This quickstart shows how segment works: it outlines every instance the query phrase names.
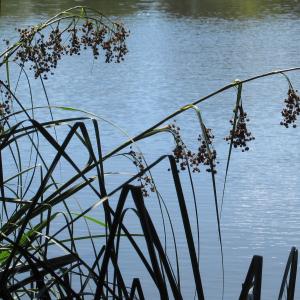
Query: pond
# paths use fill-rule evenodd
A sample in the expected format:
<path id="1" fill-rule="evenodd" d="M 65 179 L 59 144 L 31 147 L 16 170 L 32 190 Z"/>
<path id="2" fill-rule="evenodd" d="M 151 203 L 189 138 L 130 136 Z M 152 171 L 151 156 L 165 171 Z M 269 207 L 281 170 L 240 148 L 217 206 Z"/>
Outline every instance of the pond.
<path id="1" fill-rule="evenodd" d="M 121 64 L 106 64 L 102 61 L 93 62 L 90 56 L 83 55 L 75 60 L 67 58 L 58 69 L 55 75 L 46 82 L 49 98 L 52 104 L 71 106 L 90 111 L 112 121 L 132 136 L 149 127 L 180 107 L 201 98 L 238 78 L 243 79 L 277 69 L 300 66 L 299 54 L 300 42 L 300 5 L 299 1 L 281 0 L 213 0 L 109 1 L 10 0 L 2 2 L 0 22 L 1 38 L 17 39 L 15 28 L 39 23 L 60 11 L 75 5 L 86 5 L 97 9 L 116 20 L 121 20 L 130 31 L 128 42 L 129 53 Z M 246 84 L 243 88 L 243 105 L 250 118 L 249 127 L 256 139 L 252 141 L 247 152 L 233 151 L 223 209 L 221 223 L 224 254 L 225 278 L 225 299 L 237 299 L 252 256 L 256 254 L 264 257 L 262 292 L 262 299 L 275 299 L 278 295 L 285 264 L 291 247 L 300 247 L 300 173 L 300 134 L 299 127 L 286 129 L 280 126 L 281 114 L 288 88 L 287 82 L 283 76 L 277 75 Z M 206 299 L 221 299 L 222 283 L 221 259 L 211 182 L 208 173 L 203 172 L 195 176 L 200 226 L 200 268 Z M 213 128 L 215 136 L 215 148 L 218 154 L 217 191 L 221 197 L 229 145 L 223 139 L 228 133 L 237 92 L 233 89 L 199 105 L 208 128 Z M 141 143 L 141 148 L 149 161 L 171 151 L 170 139 L 161 134 L 150 143 Z M 191 112 L 176 119 L 188 143 L 193 145 L 199 130 L 195 114 Z M 112 130 L 106 133 L 104 150 L 112 149 L 121 137 Z M 195 292 L 189 284 L 189 269 L 182 279 L 186 288 L 185 299 L 191 299 Z M 295 88 L 300 88 L 300 76 L 296 71 L 288 74 Z M 168 184 L 162 184 L 160 190 L 168 200 Z M 295 300 L 300 296 L 300 284 L 296 284 Z M 182 233 L 181 223 L 174 222 L 175 229 Z M 164 176 L 157 172 L 157 180 L 163 182 Z M 134 271 L 134 260 L 126 263 Z M 191 199 L 189 209 L 193 212 L 193 204 Z M 170 200 L 169 207 L 171 213 L 173 204 Z M 35 97 L 44 96 L 37 91 Z"/>

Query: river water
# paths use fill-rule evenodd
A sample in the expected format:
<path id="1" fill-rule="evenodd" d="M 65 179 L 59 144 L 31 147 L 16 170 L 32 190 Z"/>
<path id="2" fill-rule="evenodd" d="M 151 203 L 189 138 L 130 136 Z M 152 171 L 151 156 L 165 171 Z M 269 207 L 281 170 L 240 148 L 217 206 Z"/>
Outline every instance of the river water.
<path id="1" fill-rule="evenodd" d="M 47 82 L 49 97 L 52 103 L 72 106 L 90 111 L 112 121 L 132 135 L 137 134 L 180 107 L 206 95 L 238 78 L 243 79 L 268 71 L 299 66 L 300 30 L 300 4 L 296 1 L 220 0 L 150 1 L 68 1 L 2 0 L 0 23 L 1 38 L 16 38 L 15 28 L 37 23 L 48 18 L 63 9 L 76 5 L 86 5 L 99 9 L 105 14 L 123 22 L 130 31 L 128 42 L 129 53 L 122 64 L 107 64 L 96 62 L 84 55 L 75 62 L 71 59 L 65 59 L 55 76 Z M 299 129 L 286 129 L 279 125 L 281 118 L 280 114 L 288 86 L 283 76 L 277 75 L 246 84 L 243 89 L 243 105 L 250 118 L 249 127 L 256 138 L 249 146 L 249 152 L 233 151 L 221 220 L 225 270 L 225 299 L 237 299 L 252 256 L 256 254 L 264 257 L 262 292 L 262 299 L 275 299 L 279 292 L 281 280 L 289 251 L 292 246 L 300 247 L 300 178 Z M 209 175 L 203 171 L 199 177 L 195 175 L 200 227 L 200 267 L 206 299 L 221 299 L 222 284 L 220 250 L 218 239 L 214 203 Z M 223 139 L 229 129 L 236 92 L 230 90 L 200 105 L 207 127 L 213 128 L 215 135 L 215 145 L 219 161 L 217 179 L 218 192 L 221 196 L 228 149 Z M 171 150 L 169 138 L 161 134 L 140 146 L 150 161 Z M 189 112 L 176 119 L 187 141 L 192 147 L 199 130 L 195 113 Z M 194 294 L 189 282 L 191 274 L 187 270 L 182 276 L 186 299 L 191 299 Z M 172 199 L 168 183 L 164 183 L 164 175 L 158 171 L 156 175 L 166 199 Z M 110 150 L 120 137 L 110 130 L 104 147 Z M 300 75 L 296 73 L 288 73 L 295 88 L 300 88 Z M 169 200 L 170 213 L 175 213 L 175 204 Z M 136 273 L 134 265 L 129 259 L 127 268 Z M 300 295 L 300 284 L 296 284 L 296 300 Z M 182 233 L 181 222 L 175 222 L 176 229 Z M 191 197 L 189 210 L 194 210 Z M 148 299 L 152 298 L 150 289 Z"/>

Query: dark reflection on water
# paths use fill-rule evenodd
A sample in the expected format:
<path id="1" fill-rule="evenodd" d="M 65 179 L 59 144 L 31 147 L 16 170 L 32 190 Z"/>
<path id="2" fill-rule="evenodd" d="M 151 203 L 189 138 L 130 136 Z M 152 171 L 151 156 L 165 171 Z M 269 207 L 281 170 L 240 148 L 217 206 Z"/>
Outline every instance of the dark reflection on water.
<path id="1" fill-rule="evenodd" d="M 36 0 L 11 0 L 5 1 L 2 5 L 2 15 L 23 17 L 32 16 L 41 14 L 44 15 L 49 15 L 51 16 L 59 11 L 64 10 L 77 5 L 83 6 L 87 6 L 96 9 L 101 10 L 104 14 L 109 15 L 124 15 L 135 13 L 138 9 L 138 1 L 134 0 L 119 1 L 103 0 L 98 1 L 84 0 L 62 0 L 48 0 L 44 1 Z"/>
<path id="2" fill-rule="evenodd" d="M 237 0 L 203 0 L 199 1 L 195 0 L 183 1 L 177 1 L 168 0 L 164 1 L 161 1 L 167 11 L 179 15 L 201 17 L 235 18 L 260 18 L 270 14 L 275 14 L 288 13 L 297 14 L 300 10 L 299 2 L 292 0 L 284 1 L 286 0 L 245 0 L 241 1 Z"/>
<path id="3" fill-rule="evenodd" d="M 66 9 L 72 6 L 79 5 L 85 5 L 99 10 L 108 15 L 126 15 L 135 13 L 143 10 L 160 11 L 179 16 L 202 17 L 213 17 L 229 19 L 234 18 L 261 18 L 268 15 L 285 14 L 298 15 L 300 11 L 300 5 L 298 0 L 212 0 L 162 0 L 158 1 L 142 0 L 128 0 L 124 1 L 120 0 L 116 1 L 106 0 L 63 0 L 49 0 L 45 1 L 35 0 L 10 0 L 8 1 L 2 1 L 2 15 L 16 16 L 20 17 L 38 14 L 51 15 L 60 10 Z"/>

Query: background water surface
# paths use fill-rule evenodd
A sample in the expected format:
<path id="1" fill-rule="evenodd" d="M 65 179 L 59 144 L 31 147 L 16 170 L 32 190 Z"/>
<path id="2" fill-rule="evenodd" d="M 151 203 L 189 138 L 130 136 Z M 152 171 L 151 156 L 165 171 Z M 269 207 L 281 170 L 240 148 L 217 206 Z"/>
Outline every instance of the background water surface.
<path id="1" fill-rule="evenodd" d="M 117 20 L 121 19 L 131 33 L 128 42 L 129 52 L 123 64 L 108 64 L 93 62 L 89 55 L 83 55 L 75 61 L 68 58 L 62 63 L 55 76 L 46 82 L 51 102 L 58 105 L 62 104 L 86 109 L 112 121 L 132 135 L 139 133 L 179 107 L 195 100 L 231 82 L 237 78 L 244 79 L 253 75 L 281 68 L 299 66 L 300 32 L 300 5 L 298 1 L 284 0 L 181 0 L 141 1 L 130 0 L 120 1 L 22 0 L 2 0 L 0 23 L 1 38 L 17 38 L 14 28 L 37 23 L 48 18 L 63 9 L 76 5 L 87 5 L 98 9 Z M 280 113 L 287 90 L 287 83 L 282 76 L 278 75 L 244 85 L 243 103 L 251 119 L 249 126 L 256 139 L 247 153 L 234 152 L 229 177 L 222 218 L 222 226 L 225 266 L 225 299 L 237 299 L 252 255 L 256 254 L 264 256 L 262 299 L 275 299 L 278 294 L 286 260 L 291 246 L 300 247 L 300 187 L 299 128 L 287 130 L 279 125 Z M 195 179 L 198 199 L 200 227 L 200 266 L 206 299 L 221 299 L 222 285 L 220 251 L 218 240 L 215 213 L 210 180 L 207 173 L 203 172 Z M 231 90 L 200 105 L 207 126 L 215 130 L 215 145 L 219 159 L 217 180 L 219 195 L 221 191 L 228 148 L 222 139 L 227 134 L 236 92 Z M 161 135 L 140 146 L 150 160 L 171 151 L 171 139 Z M 183 134 L 192 147 L 199 131 L 194 113 L 190 112 L 177 119 L 182 126 Z M 105 147 L 110 150 L 121 138 L 112 130 L 106 133 Z M 194 294 L 189 282 L 190 274 L 187 269 L 183 277 L 186 299 L 191 299 Z M 168 202 L 171 213 L 175 211 L 167 182 L 161 184 L 161 190 Z M 293 72 L 291 79 L 296 89 L 300 87 L 300 76 Z M 135 263 L 129 259 L 125 264 L 130 272 L 137 272 Z M 182 225 L 174 218 L 176 229 L 182 233 Z M 300 295 L 300 284 L 296 284 L 296 300 Z M 157 172 L 157 180 L 164 179 L 163 173 Z M 37 88 L 35 97 L 43 96 Z M 189 209 L 193 210 L 192 199 Z M 152 294 L 148 289 L 149 300 Z"/>

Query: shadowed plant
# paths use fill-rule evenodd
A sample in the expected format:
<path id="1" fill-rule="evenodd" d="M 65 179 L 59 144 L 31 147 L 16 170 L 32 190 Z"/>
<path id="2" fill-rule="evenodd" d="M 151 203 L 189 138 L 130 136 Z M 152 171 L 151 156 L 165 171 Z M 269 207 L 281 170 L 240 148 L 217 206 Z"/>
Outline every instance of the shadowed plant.
<path id="1" fill-rule="evenodd" d="M 7 50 L 0 55 L 0 68 L 6 72 L 0 83 L 0 191 L 1 202 L 0 225 L 0 297 L 7 299 L 37 298 L 42 299 L 124 299 L 145 299 L 145 285 L 153 287 L 154 293 L 162 299 L 184 299 L 184 292 L 177 237 L 173 224 L 176 220 L 182 224 L 190 269 L 189 280 L 194 282 L 195 296 L 199 299 L 204 299 L 204 292 L 201 279 L 199 257 L 199 231 L 197 198 L 194 187 L 194 178 L 204 167 L 211 177 L 222 262 L 224 295 L 224 270 L 222 240 L 220 220 L 230 162 L 233 148 L 241 147 L 243 151 L 249 149 L 247 143 L 255 139 L 247 128 L 248 118 L 241 101 L 242 87 L 248 82 L 264 77 L 299 70 L 298 68 L 270 72 L 241 81 L 236 81 L 205 97 L 182 107 L 154 125 L 134 137 L 129 137 L 119 128 L 106 119 L 72 107 L 50 105 L 44 83 L 49 74 L 53 75 L 63 56 L 79 56 L 83 50 L 90 49 L 95 60 L 103 56 L 106 63 L 122 62 L 127 52 L 126 39 L 129 33 L 122 24 L 114 23 L 99 12 L 85 7 L 78 6 L 60 13 L 44 23 L 25 29 L 18 29 L 19 40 L 11 45 L 7 40 Z M 213 148 L 214 132 L 204 124 L 200 103 L 230 88 L 237 88 L 237 97 L 229 135 L 225 138 L 229 147 L 221 205 L 218 199 L 216 183 L 217 169 L 217 151 Z M 147 161 L 140 150 L 138 142 L 159 134 L 168 134 L 174 139 L 175 147 L 171 145 L 169 153 L 163 153 L 155 161 Z M 192 152 L 183 141 L 178 123 L 170 123 L 174 117 L 192 109 L 195 113 L 195 121 L 199 123 L 197 150 Z M 169 212 L 167 203 L 158 190 L 153 172 L 158 166 L 167 164 L 166 177 L 172 183 L 168 187 L 173 193 L 179 212 L 175 219 Z M 110 151 L 104 152 L 102 141 L 102 124 L 107 124 L 126 135 L 126 140 Z M 298 113 L 299 99 L 290 83 L 289 98 L 285 101 L 288 107 L 282 112 L 285 124 L 295 124 Z M 179 171 L 187 171 L 192 193 L 197 223 L 194 231 Z M 123 266 L 123 248 L 125 244 L 135 256 L 144 273 L 139 278 Z M 33 72 L 35 79 L 39 79 L 48 104 L 44 106 L 35 103 L 31 91 L 30 79 L 26 72 Z M 30 104 L 19 98 L 12 84 L 22 75 L 27 79 Z M 125 159 L 128 164 L 128 171 L 124 174 L 120 171 L 113 174 L 105 170 L 105 164 L 117 158 Z M 162 226 L 158 225 L 150 209 L 154 204 L 158 204 Z M 37 111 L 46 110 L 50 115 L 49 120 L 35 118 Z M 69 117 L 54 119 L 53 111 L 63 111 Z M 17 65 L 20 74 L 11 74 L 11 65 Z M 110 177 L 118 175 L 118 183 L 112 186 Z M 135 223 L 134 231 L 128 223 L 128 218 Z M 136 167 L 135 172 L 130 172 L 132 165 Z"/>

